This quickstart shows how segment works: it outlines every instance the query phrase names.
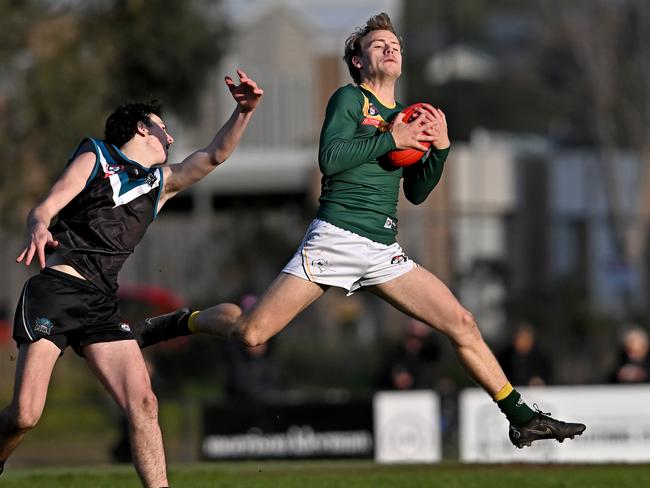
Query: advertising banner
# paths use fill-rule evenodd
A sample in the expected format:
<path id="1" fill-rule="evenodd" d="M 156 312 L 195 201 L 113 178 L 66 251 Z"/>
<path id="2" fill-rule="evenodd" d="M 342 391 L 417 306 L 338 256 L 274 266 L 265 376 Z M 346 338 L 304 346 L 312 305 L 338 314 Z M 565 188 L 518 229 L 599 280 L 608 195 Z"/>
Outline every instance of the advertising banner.
<path id="1" fill-rule="evenodd" d="M 228 459 L 343 458 L 372 458 L 374 451 L 372 425 L 372 404 L 370 400 L 356 402 L 332 403 L 264 404 L 247 403 L 237 404 L 217 404 L 205 406 L 203 414 L 203 438 L 201 448 L 202 458 L 207 460 Z"/>
<path id="2" fill-rule="evenodd" d="M 536 404 L 545 412 L 550 412 L 553 418 L 583 423 L 587 426 L 586 431 L 580 436 L 562 443 L 552 440 L 537 441 L 521 450 L 514 447 L 508 439 L 508 422 L 492 400 L 484 391 L 477 389 L 465 389 L 459 398 L 460 418 L 460 460 L 466 462 L 613 462 L 639 463 L 650 461 L 650 385 L 631 386 L 625 385 L 603 386 L 540 387 L 518 388 L 526 402 L 531 407 Z"/>
<path id="3" fill-rule="evenodd" d="M 429 390 L 415 391 L 381 392 L 376 394 L 374 401 L 375 458 L 378 462 L 391 463 L 431 463 L 441 461 L 441 442 L 439 400 L 437 394 Z"/>

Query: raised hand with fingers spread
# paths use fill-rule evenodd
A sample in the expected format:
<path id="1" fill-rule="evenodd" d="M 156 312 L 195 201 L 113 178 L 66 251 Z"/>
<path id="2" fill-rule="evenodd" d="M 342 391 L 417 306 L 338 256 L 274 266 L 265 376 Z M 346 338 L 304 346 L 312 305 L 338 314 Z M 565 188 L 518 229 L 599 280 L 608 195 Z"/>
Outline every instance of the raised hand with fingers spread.
<path id="1" fill-rule="evenodd" d="M 263 95 L 264 91 L 259 87 L 255 81 L 248 77 L 244 71 L 238 69 L 237 72 L 240 82 L 238 86 L 230 76 L 225 76 L 225 81 L 233 97 L 238 104 L 241 111 L 245 113 L 254 110 L 261 99 Z"/>

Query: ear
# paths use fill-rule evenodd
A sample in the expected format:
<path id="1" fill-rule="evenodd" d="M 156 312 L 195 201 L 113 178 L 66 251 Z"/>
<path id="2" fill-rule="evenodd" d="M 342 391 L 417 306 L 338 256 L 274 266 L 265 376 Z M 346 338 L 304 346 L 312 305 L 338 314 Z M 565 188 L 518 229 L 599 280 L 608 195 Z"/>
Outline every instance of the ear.
<path id="1" fill-rule="evenodd" d="M 141 121 L 137 122 L 136 132 L 140 135 L 145 136 L 149 134 L 149 129 L 145 123 Z"/>
<path id="2" fill-rule="evenodd" d="M 361 59 L 357 56 L 356 55 L 352 57 L 352 63 L 356 68 L 361 69 L 362 67 Z"/>

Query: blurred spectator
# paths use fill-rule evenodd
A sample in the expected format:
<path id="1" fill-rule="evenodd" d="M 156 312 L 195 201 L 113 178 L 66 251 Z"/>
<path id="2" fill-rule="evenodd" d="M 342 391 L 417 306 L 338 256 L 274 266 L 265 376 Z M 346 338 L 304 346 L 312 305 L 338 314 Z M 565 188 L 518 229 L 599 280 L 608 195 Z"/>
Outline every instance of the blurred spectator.
<path id="1" fill-rule="evenodd" d="M 622 348 L 619 359 L 611 378 L 612 382 L 617 383 L 646 383 L 650 382 L 650 355 L 649 353 L 650 343 L 647 332 L 641 327 L 637 325 L 631 325 L 624 333 L 622 337 Z"/>
<path id="2" fill-rule="evenodd" d="M 236 401 L 244 400 L 251 401 L 262 401 L 278 389 L 280 377 L 278 366 L 273 353 L 274 347 L 274 340 L 272 339 L 267 342 L 254 347 L 248 347 L 237 341 L 230 341 L 227 346 L 227 363 L 226 394 L 229 400 Z M 240 305 L 245 312 L 253 307 L 257 300 L 256 295 L 245 295 L 242 299 Z"/>
<path id="3" fill-rule="evenodd" d="M 433 388 L 433 364 L 438 357 L 438 349 L 432 338 L 432 330 L 421 322 L 411 319 L 408 323 L 403 337 L 395 349 L 388 354 L 382 367 L 380 383 L 383 389 L 399 390 L 428 389 Z"/>
<path id="4" fill-rule="evenodd" d="M 545 353 L 541 350 L 536 342 L 535 332 L 532 326 L 528 324 L 519 325 L 513 334 L 511 342 L 497 357 L 506 375 L 510 380 L 513 385 L 539 386 L 548 384 L 552 375 L 550 363 Z"/>
<path id="5" fill-rule="evenodd" d="M 266 343 L 252 347 L 247 347 L 239 342 L 233 342 L 229 344 L 228 353 L 228 367 L 226 385 L 226 396 L 232 400 L 249 400 L 260 401 L 276 390 L 279 381 L 278 368 L 273 356 L 273 340 Z"/>

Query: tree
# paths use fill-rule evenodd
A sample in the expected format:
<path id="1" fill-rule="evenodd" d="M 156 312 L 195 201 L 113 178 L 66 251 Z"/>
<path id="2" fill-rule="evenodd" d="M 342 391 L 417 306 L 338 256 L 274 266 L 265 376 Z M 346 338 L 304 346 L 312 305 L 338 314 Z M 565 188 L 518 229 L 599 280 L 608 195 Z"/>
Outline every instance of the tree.
<path id="1" fill-rule="evenodd" d="M 17 222 L 63 169 L 64 159 L 82 135 L 101 136 L 103 120 L 117 104 L 129 100 L 159 98 L 165 107 L 188 120 L 192 117 L 209 72 L 223 52 L 227 31 L 214 15 L 215 3 L 202 1 L 182 2 L 167 2 L 163 0 L 120 0 L 82 3 L 75 8 L 30 0 L 14 1 L 0 0 L 0 62 L 10 70 L 0 72 L 0 86 L 8 87 L 0 96 L 0 130 L 0 157 L 3 162 L 0 187 L 0 208 L 3 225 Z"/>
<path id="2" fill-rule="evenodd" d="M 111 98 L 111 106 L 125 99 L 145 99 L 154 95 L 169 104 L 177 114 L 186 117 L 192 116 L 207 73 L 215 64 L 223 52 L 228 29 L 222 20 L 217 20 L 216 15 L 211 15 L 215 7 L 214 2 L 201 1 L 185 2 L 171 2 L 164 0 L 116 0 L 112 9 L 89 19 L 88 28 L 97 32 L 97 39 L 103 48 L 117 92 Z"/>
<path id="3" fill-rule="evenodd" d="M 629 269 L 641 269 L 647 246 L 648 225 L 650 214 L 650 64 L 650 4 L 643 0 L 575 0 L 571 2 L 556 0 L 539 0 L 546 18 L 547 39 L 551 45 L 566 45 L 572 57 L 575 72 L 570 74 L 580 79 L 574 86 L 581 87 L 587 97 L 585 124 L 590 130 L 605 181 L 605 189 L 608 206 L 608 220 L 614 249 L 620 262 Z M 638 191 L 634 207 L 630 213 L 625 204 L 626 195 L 621 180 L 619 165 L 621 148 L 629 149 L 640 160 Z M 631 290 L 623 290 L 624 299 L 630 314 L 633 307 Z"/>
<path id="4" fill-rule="evenodd" d="M 25 124 L 19 96 L 23 78 L 18 74 L 20 67 L 29 64 L 29 57 L 26 51 L 26 41 L 30 23 L 39 14 L 32 2 L 16 2 L 9 0 L 0 0 L 0 157 L 2 161 L 0 165 L 0 224 L 5 223 L 10 220 L 8 210 L 21 195 L 17 188 L 21 186 L 17 180 L 23 172 L 16 142 L 21 136 L 22 128 Z"/>

